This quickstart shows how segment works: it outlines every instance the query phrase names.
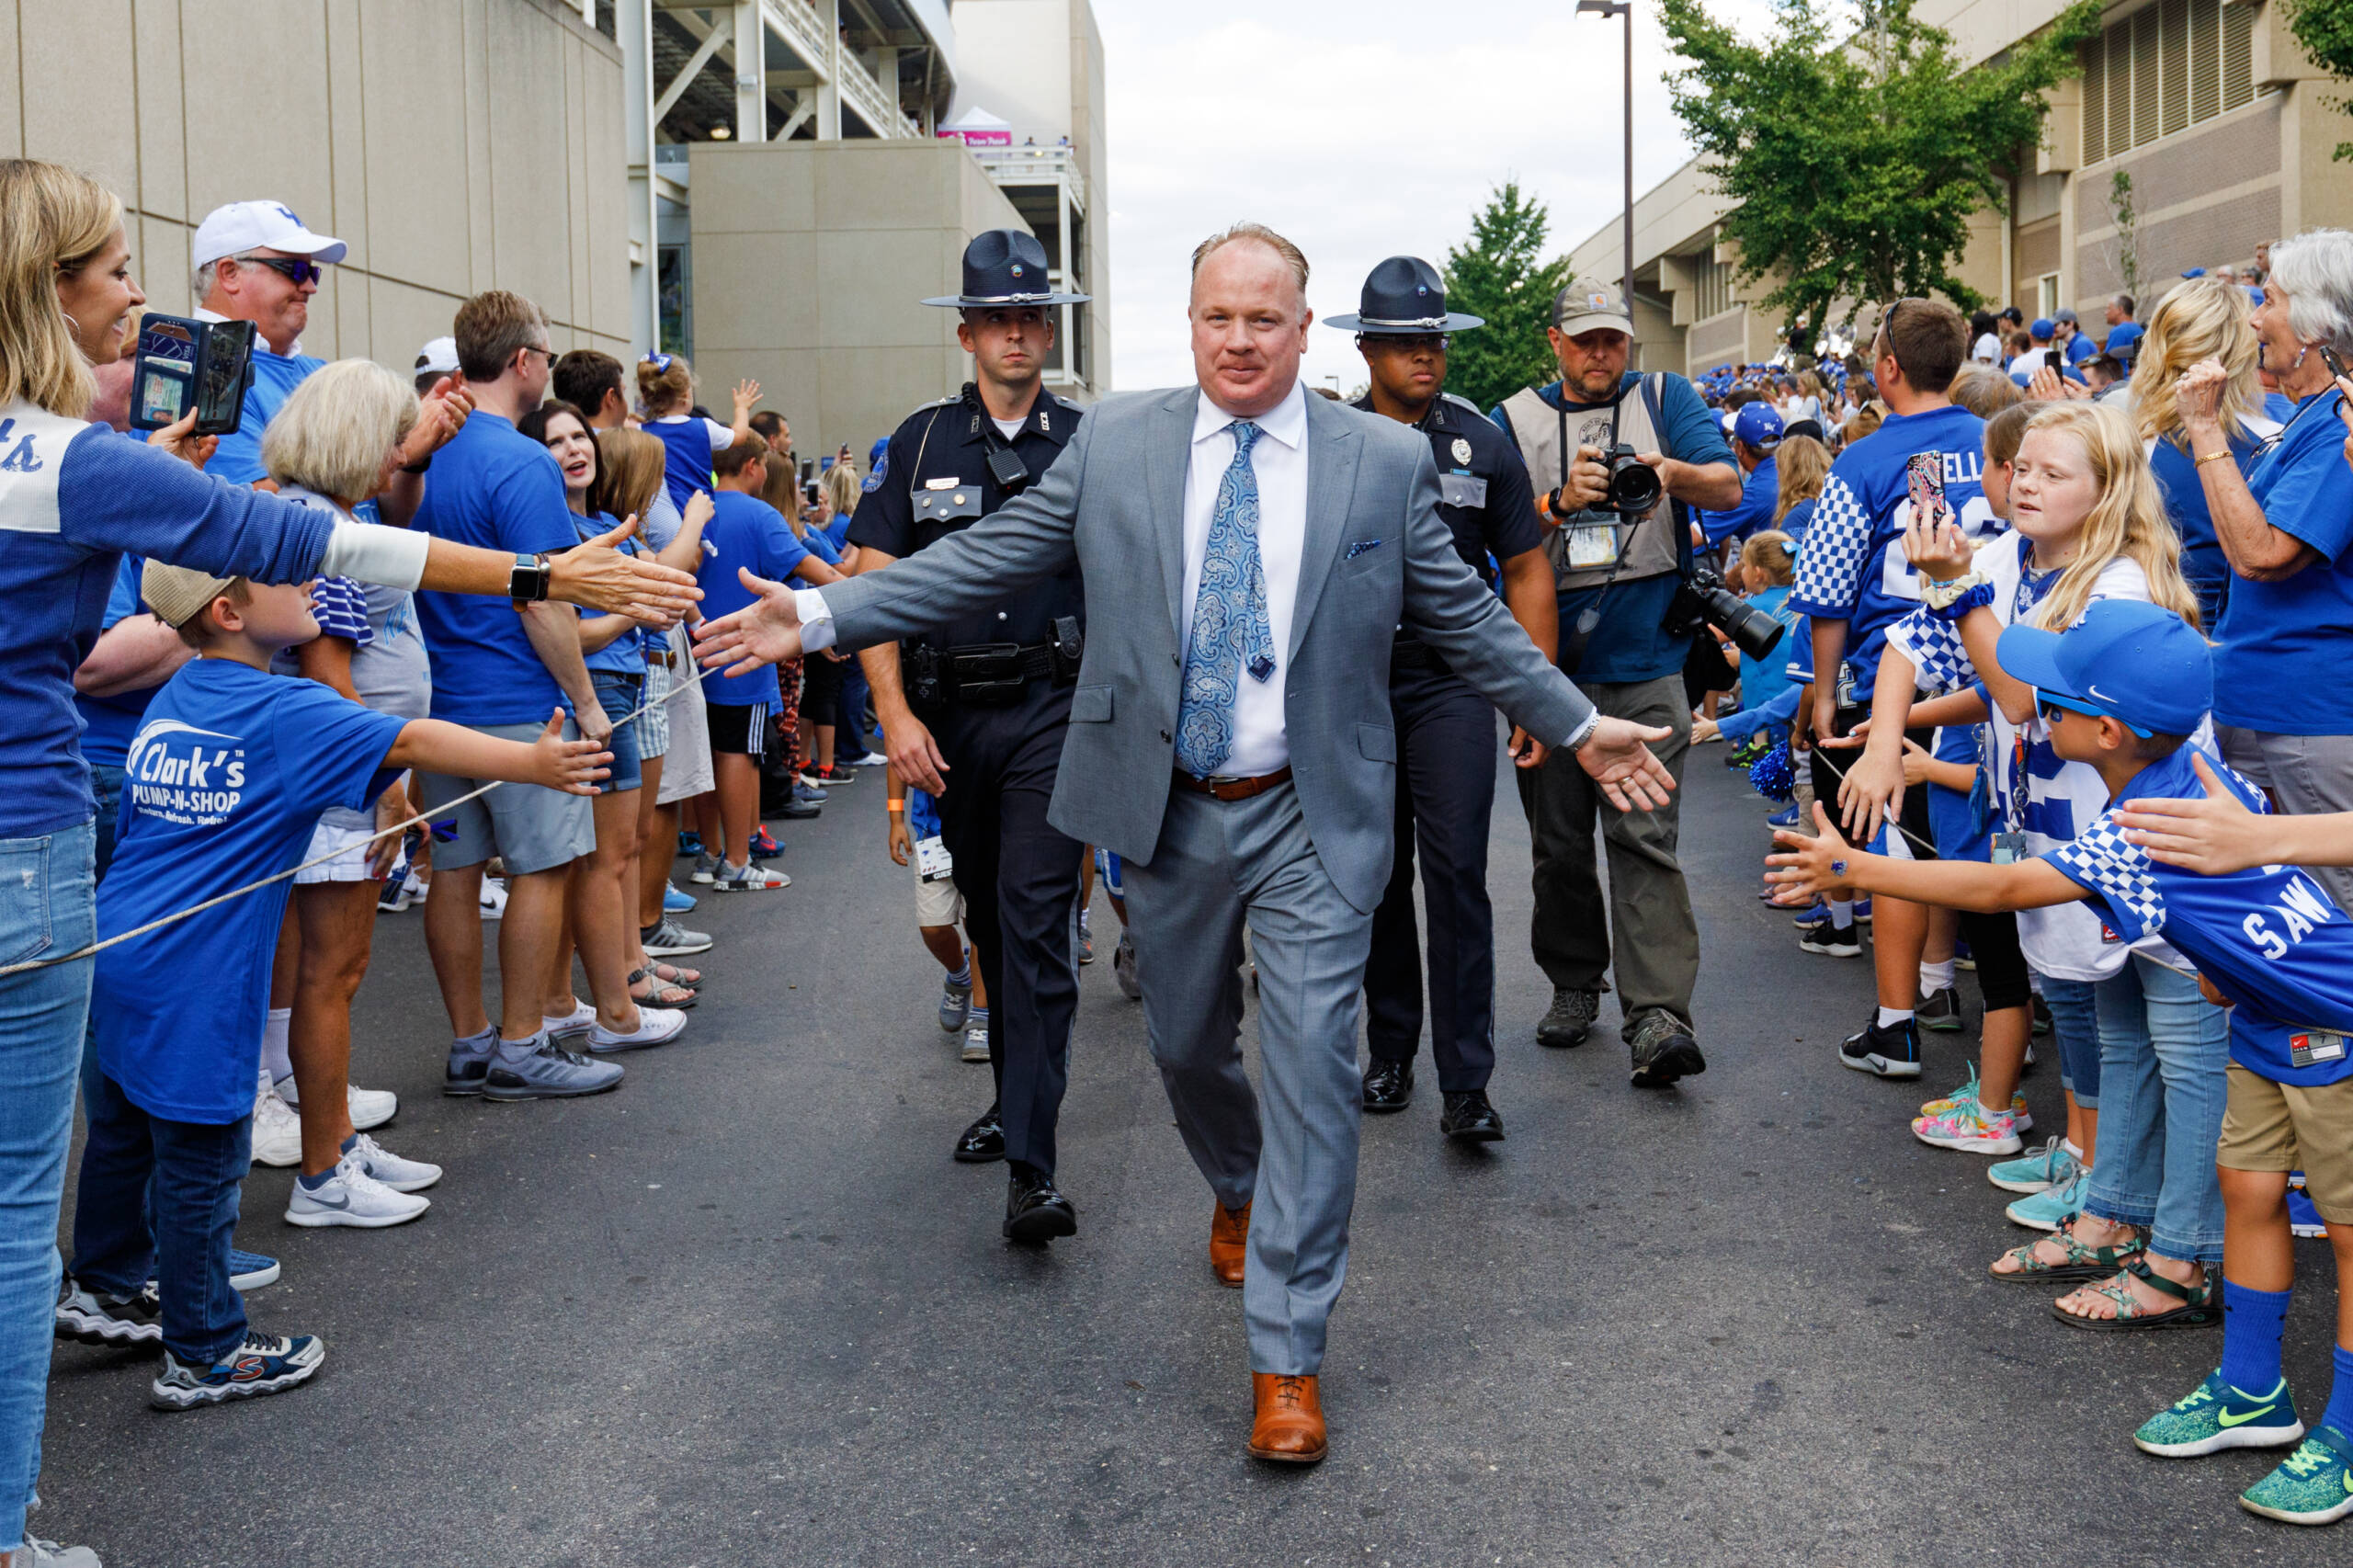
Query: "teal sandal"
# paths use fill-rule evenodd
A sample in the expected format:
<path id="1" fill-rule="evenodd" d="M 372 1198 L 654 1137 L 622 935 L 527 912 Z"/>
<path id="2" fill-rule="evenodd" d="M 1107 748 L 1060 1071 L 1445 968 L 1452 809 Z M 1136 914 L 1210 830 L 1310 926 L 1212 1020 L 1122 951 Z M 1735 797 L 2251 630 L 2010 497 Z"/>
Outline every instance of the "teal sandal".
<path id="1" fill-rule="evenodd" d="M 2055 1231 L 2043 1240 L 2059 1241 L 2067 1253 L 2061 1263 L 2047 1263 L 2035 1255 L 2040 1241 L 2018 1247 L 2003 1256 L 2019 1265 L 2015 1272 L 2000 1271 L 1989 1265 L 1988 1275 L 2000 1282 L 2038 1284 L 2103 1279 L 2138 1265 L 2146 1239 L 2138 1233 L 2128 1243 L 2091 1248 L 2075 1239 L 2071 1225 Z"/>
<path id="2" fill-rule="evenodd" d="M 2118 1311 L 2113 1318 L 2090 1318 L 2068 1312 L 2054 1301 L 2051 1309 L 2053 1315 L 2073 1327 L 2093 1331 L 2127 1331 L 2207 1326 L 2221 1320 L 2215 1280 L 2218 1270 L 2209 1267 L 2199 1283 L 2186 1286 L 2154 1271 L 2142 1256 L 2124 1265 L 2123 1272 L 2176 1299 L 2181 1304 L 2155 1312 L 2146 1307 L 2120 1281 L 2093 1287 L 2091 1292 L 2113 1301 Z"/>

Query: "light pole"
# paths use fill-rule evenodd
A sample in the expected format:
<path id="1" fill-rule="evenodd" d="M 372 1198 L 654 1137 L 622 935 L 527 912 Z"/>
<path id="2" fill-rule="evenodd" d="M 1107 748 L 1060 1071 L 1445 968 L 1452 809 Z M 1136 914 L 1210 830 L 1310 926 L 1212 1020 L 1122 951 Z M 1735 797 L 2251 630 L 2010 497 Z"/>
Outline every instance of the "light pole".
<path id="1" fill-rule="evenodd" d="M 1625 21 L 1623 131 L 1623 184 L 1624 187 L 1622 294 L 1629 312 L 1630 347 L 1632 335 L 1634 245 L 1632 211 L 1634 203 L 1632 129 L 1633 125 L 1633 34 L 1631 0 L 1576 0 L 1575 13 L 1620 17 Z"/>

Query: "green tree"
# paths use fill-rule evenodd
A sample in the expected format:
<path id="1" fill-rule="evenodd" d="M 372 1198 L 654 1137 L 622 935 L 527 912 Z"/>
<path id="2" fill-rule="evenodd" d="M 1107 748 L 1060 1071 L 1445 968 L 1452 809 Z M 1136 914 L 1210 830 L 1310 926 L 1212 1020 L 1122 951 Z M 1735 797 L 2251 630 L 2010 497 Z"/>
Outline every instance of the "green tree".
<path id="1" fill-rule="evenodd" d="M 2353 8 L 2341 0 L 2287 0 L 2286 14 L 2291 32 L 2311 59 L 2340 82 L 2353 82 Z M 2333 154 L 2336 160 L 2353 161 L 2353 140 L 2337 144 Z M 2353 97 L 2338 97 L 2333 105 L 2341 111 L 2353 115 Z"/>
<path id="2" fill-rule="evenodd" d="M 2078 0 L 2043 32 L 1981 66 L 1965 66 L 1946 32 L 1915 19 L 1912 0 L 1859 0 L 1860 28 L 1846 32 L 1852 11 L 1829 0 L 1778 0 L 1770 42 L 1752 45 L 1706 13 L 1701 0 L 1660 0 L 1663 21 L 1687 67 L 1668 78 L 1674 107 L 1723 195 L 1737 204 L 1722 221 L 1722 235 L 1737 245 L 1741 281 L 1778 280 L 1756 306 L 1819 330 L 1841 301 L 1850 322 L 1859 303 L 1937 291 L 1967 310 L 1982 301 L 1953 272 L 1975 210 L 2004 208 L 2008 172 L 2040 141 L 2043 91 L 2077 70 L 2077 47 L 2098 31 L 2099 0 Z"/>
<path id="3" fill-rule="evenodd" d="M 1488 204 L 1475 215 L 1467 243 L 1449 251 L 1442 269 L 1449 309 L 1483 317 L 1484 326 L 1452 338 L 1446 390 L 1488 410 L 1525 386 L 1555 380 L 1558 370 L 1545 336 L 1553 296 L 1568 282 L 1566 258 L 1542 260 L 1550 218 L 1542 203 L 1524 195 L 1514 180 L 1495 188 Z"/>

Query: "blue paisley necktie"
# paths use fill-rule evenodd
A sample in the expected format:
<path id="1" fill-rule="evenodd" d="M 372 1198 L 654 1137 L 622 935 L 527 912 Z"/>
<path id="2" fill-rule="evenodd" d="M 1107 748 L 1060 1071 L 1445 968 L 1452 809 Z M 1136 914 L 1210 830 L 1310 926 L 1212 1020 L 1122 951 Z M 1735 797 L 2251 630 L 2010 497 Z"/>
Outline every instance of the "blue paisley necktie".
<path id="1" fill-rule="evenodd" d="M 1232 753 L 1239 668 L 1246 665 L 1253 678 L 1263 683 L 1275 672 L 1266 580 L 1258 546 L 1259 498 L 1250 452 L 1263 430 L 1251 421 L 1232 424 L 1235 450 L 1220 485 L 1207 538 L 1184 675 L 1175 754 L 1178 766 L 1199 778 L 1213 775 Z"/>

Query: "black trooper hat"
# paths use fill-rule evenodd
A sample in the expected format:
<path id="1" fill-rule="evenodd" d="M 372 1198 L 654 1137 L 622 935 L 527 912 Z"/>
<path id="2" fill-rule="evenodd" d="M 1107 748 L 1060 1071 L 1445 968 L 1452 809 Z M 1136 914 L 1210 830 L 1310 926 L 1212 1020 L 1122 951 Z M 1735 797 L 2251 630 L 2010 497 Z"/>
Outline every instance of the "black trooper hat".
<path id="1" fill-rule="evenodd" d="M 1325 324 L 1338 329 L 1376 335 L 1418 335 L 1453 333 L 1483 325 L 1483 318 L 1448 311 L 1443 282 L 1436 269 L 1420 257 L 1399 256 L 1381 261 L 1369 275 L 1361 290 L 1359 312 L 1328 317 Z"/>
<path id="2" fill-rule="evenodd" d="M 1055 290 L 1049 281 L 1049 259 L 1037 237 L 1024 230 L 1000 229 L 982 233 L 968 244 L 962 256 L 962 294 L 923 300 L 924 305 L 956 309 L 1089 303 L 1091 295 Z"/>

